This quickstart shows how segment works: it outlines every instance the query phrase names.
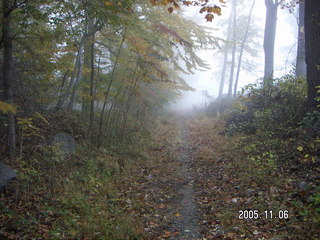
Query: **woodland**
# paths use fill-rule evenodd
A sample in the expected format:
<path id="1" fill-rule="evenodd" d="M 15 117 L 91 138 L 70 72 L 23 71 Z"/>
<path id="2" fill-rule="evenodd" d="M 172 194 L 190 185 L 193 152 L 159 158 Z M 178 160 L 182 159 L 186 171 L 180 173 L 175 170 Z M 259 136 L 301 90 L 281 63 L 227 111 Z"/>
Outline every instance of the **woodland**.
<path id="1" fill-rule="evenodd" d="M 244 239 L 303 239 L 314 240 L 320 238 L 320 0 L 263 0 L 266 8 L 263 33 L 264 75 L 254 83 L 239 88 L 241 74 L 247 63 L 246 55 L 254 56 L 257 47 L 254 38 L 258 33 L 252 14 L 258 0 L 179 0 L 58 0 L 1 0 L 0 73 L 0 239 L 118 239 L 175 239 L 198 240 L 221 239 L 231 240 Z M 167 105 L 179 98 L 181 92 L 194 90 L 186 82 L 182 74 L 192 75 L 196 70 L 209 68 L 207 62 L 198 55 L 200 50 L 213 50 L 222 56 L 219 74 L 219 94 L 206 105 L 182 116 L 169 111 Z M 291 72 L 278 78 L 274 77 L 274 61 L 278 11 L 296 12 L 298 29 L 296 63 Z M 229 9 L 227 22 L 218 22 L 226 31 L 221 35 L 215 34 L 213 29 L 186 17 L 183 12 L 196 8 L 204 22 L 214 23 Z"/>

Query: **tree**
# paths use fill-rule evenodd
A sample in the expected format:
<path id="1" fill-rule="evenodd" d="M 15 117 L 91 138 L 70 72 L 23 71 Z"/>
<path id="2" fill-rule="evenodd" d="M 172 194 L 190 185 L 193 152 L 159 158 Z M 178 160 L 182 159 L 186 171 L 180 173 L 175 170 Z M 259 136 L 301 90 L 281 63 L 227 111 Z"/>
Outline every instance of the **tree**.
<path id="1" fill-rule="evenodd" d="M 265 56 L 264 77 L 264 86 L 268 86 L 272 85 L 272 82 L 274 70 L 274 53 L 275 39 L 276 33 L 277 17 L 277 13 L 279 2 L 279 0 L 265 0 L 265 5 L 267 10 L 266 13 L 265 29 L 264 36 L 264 46 L 263 44 Z"/>
<path id="2" fill-rule="evenodd" d="M 255 0 L 253 0 L 252 3 L 248 17 L 248 20 L 244 37 L 243 37 L 240 48 L 240 52 L 238 62 L 236 77 L 234 88 L 234 97 L 236 97 L 238 83 L 239 81 L 240 70 L 241 66 L 243 53 L 244 49 L 247 39 L 249 31 L 251 21 L 252 13 L 255 4 Z"/>
<path id="3" fill-rule="evenodd" d="M 135 91 L 140 87 L 139 82 L 144 81 L 156 82 L 175 81 L 177 85 L 182 85 L 177 75 L 169 76 L 168 72 L 173 69 L 191 73 L 194 68 L 206 66 L 205 62 L 196 55 L 195 49 L 214 43 L 214 38 L 203 33 L 201 28 L 196 25 L 189 29 L 190 23 L 174 11 L 182 5 L 192 5 L 201 6 L 201 12 L 205 14 L 206 21 L 212 21 L 215 15 L 221 15 L 221 8 L 210 3 L 225 3 L 221 1 L 216 0 L 204 2 L 197 1 L 149 1 L 155 5 L 164 5 L 172 14 L 172 19 L 180 18 L 178 23 L 171 21 L 167 11 L 160 7 L 151 8 L 150 3 L 140 14 L 153 20 L 146 23 L 138 17 L 141 5 L 147 3 L 143 1 L 124 0 L 120 1 L 86 0 L 82 1 L 70 0 L 53 1 L 43 0 L 36 1 L 20 0 L 3 0 L 1 9 L 2 21 L 1 47 L 3 51 L 3 98 L 10 107 L 13 102 L 22 110 L 18 115 L 28 115 L 37 110 L 51 109 L 56 101 L 56 109 L 67 108 L 74 111 L 73 106 L 81 101 L 88 108 L 82 113 L 89 116 L 88 132 L 93 136 L 96 119 L 106 98 L 106 111 L 116 118 L 122 114 L 121 126 L 125 126 L 129 118 L 128 113 L 132 104 L 130 99 L 135 99 Z M 10 151 L 16 144 L 16 133 L 15 117 L 13 113 L 9 111 L 6 122 L 7 138 L 7 144 Z M 131 39 L 126 39 L 120 54 L 127 56 L 119 64 L 115 64 L 113 51 L 117 52 L 121 31 L 130 25 Z M 108 62 L 101 71 L 96 68 L 96 52 L 101 52 L 101 58 Z M 155 20 L 154 9 L 161 9 L 163 21 Z M 138 22 L 144 29 L 139 36 L 135 31 L 133 25 Z M 128 71 L 139 62 L 138 70 L 131 77 Z M 109 105 L 114 99 L 115 105 L 114 111 L 109 111 Z M 110 78 L 112 66 L 116 66 L 112 82 Z M 110 95 L 102 96 L 110 83 Z M 102 46 L 96 39 L 105 38 Z M 138 49 L 143 44 L 147 45 L 145 49 Z M 97 82 L 98 72 L 102 81 Z M 179 29 L 179 24 L 184 24 L 183 28 Z M 137 43 L 133 41 L 137 36 Z M 113 98 L 118 93 L 117 97 Z"/>
<path id="4" fill-rule="evenodd" d="M 296 77 L 305 76 L 306 76 L 306 71 L 305 52 L 305 28 L 304 23 L 305 7 L 304 0 L 301 0 L 299 3 L 299 7 L 298 26 L 299 30 L 298 31 L 298 44 L 297 51 L 296 70 Z"/>
<path id="5" fill-rule="evenodd" d="M 219 92 L 218 98 L 220 99 L 222 98 L 225 81 L 225 76 L 227 67 L 228 57 L 229 48 L 230 44 L 229 43 L 231 36 L 231 32 L 232 18 L 233 10 L 231 10 L 230 13 L 230 15 L 228 19 L 227 37 L 226 40 L 227 41 L 225 44 L 223 56 L 223 65 L 220 79 Z"/>
<path id="6" fill-rule="evenodd" d="M 233 35 L 232 42 L 233 40 L 232 56 L 230 73 L 229 82 L 228 97 L 231 98 L 232 96 L 232 92 L 234 76 L 235 62 L 236 48 L 237 48 L 236 44 L 237 38 L 237 34 L 236 30 L 237 24 L 236 19 L 237 21 L 237 8 L 236 10 L 237 4 L 237 0 L 233 0 Z"/>
<path id="7" fill-rule="evenodd" d="M 13 89 L 14 77 L 13 73 L 14 69 L 13 70 L 14 65 L 13 60 L 13 41 L 12 18 L 12 12 L 18 7 L 18 3 L 10 0 L 2 0 L 2 28 L 3 54 L 3 80 L 4 96 L 4 100 L 9 104 L 13 104 Z M 9 111 L 7 114 L 7 138 L 8 152 L 13 153 L 13 150 L 16 144 L 15 119 L 13 112 Z"/>
<path id="8" fill-rule="evenodd" d="M 319 45 L 320 39 L 320 5 L 318 0 L 306 0 L 305 3 L 305 38 L 307 73 L 308 97 L 308 107 L 311 109 L 316 109 L 318 102 L 316 98 L 320 97 L 319 89 L 315 88 L 320 86 L 320 43 Z"/>

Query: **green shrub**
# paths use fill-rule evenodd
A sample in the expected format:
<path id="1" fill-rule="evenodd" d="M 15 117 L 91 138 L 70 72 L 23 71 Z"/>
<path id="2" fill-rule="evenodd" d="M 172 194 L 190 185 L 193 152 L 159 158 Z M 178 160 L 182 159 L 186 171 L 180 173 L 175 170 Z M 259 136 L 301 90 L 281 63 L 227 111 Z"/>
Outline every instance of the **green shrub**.
<path id="1" fill-rule="evenodd" d="M 261 81 L 256 84 L 247 85 L 242 91 L 242 95 L 239 97 L 239 101 L 235 103 L 235 107 L 227 120 L 227 131 L 230 133 L 243 132 L 248 134 L 252 133 L 256 133 L 257 130 L 262 130 L 278 132 L 280 134 L 286 134 L 288 126 L 296 125 L 301 120 L 305 113 L 306 91 L 306 83 L 305 79 L 297 79 L 290 74 L 276 80 L 273 86 L 267 88 L 263 87 L 263 82 Z"/>

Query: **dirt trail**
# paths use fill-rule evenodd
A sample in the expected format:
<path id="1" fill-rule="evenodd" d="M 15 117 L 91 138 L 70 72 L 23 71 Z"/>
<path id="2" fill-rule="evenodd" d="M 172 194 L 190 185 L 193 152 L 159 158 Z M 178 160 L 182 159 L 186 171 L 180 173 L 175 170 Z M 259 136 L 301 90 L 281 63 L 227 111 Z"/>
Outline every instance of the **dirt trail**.
<path id="1" fill-rule="evenodd" d="M 150 150 L 149 160 L 152 164 L 144 167 L 143 163 L 138 163 L 137 172 L 132 174 L 132 180 L 124 180 L 129 185 L 124 188 L 124 194 L 132 193 L 136 196 L 131 196 L 131 198 L 137 198 L 141 205 L 137 205 L 133 213 L 137 214 L 143 218 L 145 239 L 150 240 L 163 240 L 167 239 L 176 240 L 198 240 L 203 239 L 202 226 L 199 224 L 203 222 L 200 216 L 198 201 L 196 198 L 197 194 L 197 179 L 196 156 L 194 144 L 190 143 L 190 130 L 186 123 L 181 121 L 162 125 L 155 134 L 159 134 L 157 145 Z M 134 187 L 129 191 L 127 190 L 131 187 Z M 126 197 L 123 194 L 122 198 Z"/>
<path id="2" fill-rule="evenodd" d="M 173 231 L 177 231 L 180 233 L 176 236 L 169 239 L 190 239 L 194 240 L 200 238 L 199 225 L 198 226 L 199 220 L 196 203 L 194 196 L 194 191 L 195 173 L 192 167 L 192 160 L 190 157 L 191 146 L 188 145 L 187 137 L 188 133 L 188 129 L 187 129 L 182 122 L 180 126 L 179 139 L 179 143 L 180 143 L 178 156 L 176 160 L 178 164 L 177 174 L 176 195 L 177 196 L 173 204 L 173 208 L 175 208 L 177 213 L 179 213 L 177 217 L 174 221 L 171 227 Z"/>

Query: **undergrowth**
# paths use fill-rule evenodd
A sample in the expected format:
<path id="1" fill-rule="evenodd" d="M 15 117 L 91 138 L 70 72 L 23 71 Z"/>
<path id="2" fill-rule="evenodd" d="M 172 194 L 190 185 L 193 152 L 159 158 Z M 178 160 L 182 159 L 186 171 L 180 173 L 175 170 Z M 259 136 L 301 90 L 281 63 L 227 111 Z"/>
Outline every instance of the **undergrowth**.
<path id="1" fill-rule="evenodd" d="M 320 118 L 319 111 L 308 112 L 305 106 L 306 100 L 306 86 L 305 79 L 297 79 L 292 76 L 288 75 L 275 81 L 274 87 L 264 88 L 262 83 L 253 84 L 246 86 L 238 99 L 231 101 L 222 110 L 220 101 L 210 104 L 211 109 L 205 110 L 212 115 L 216 115 L 215 119 L 204 118 L 199 131 L 209 133 L 212 137 L 208 137 L 204 146 L 200 146 L 200 155 L 211 156 L 205 158 L 217 165 L 210 174 L 225 174 L 213 181 L 217 182 L 223 180 L 221 184 L 226 185 L 223 191 L 229 191 L 226 202 L 215 200 L 219 204 L 214 204 L 212 208 L 224 208 L 215 216 L 222 221 L 230 236 L 235 235 L 235 224 L 243 228 L 243 236 L 250 235 L 259 239 L 263 236 L 278 239 L 315 239 L 319 236 L 320 210 L 319 206 L 320 168 L 319 150 Z M 237 213 L 241 209 L 278 212 L 285 209 L 289 212 L 289 219 L 284 221 L 280 219 L 237 221 Z M 208 127 L 208 122 L 217 122 L 217 118 L 225 122 L 224 129 L 217 131 L 214 126 Z M 223 150 L 224 144 L 220 144 L 220 150 L 216 147 L 208 151 L 216 141 L 224 141 L 228 148 Z M 215 157 L 216 151 L 223 151 L 222 157 Z M 259 222 L 261 226 L 256 226 Z"/>
<path id="2" fill-rule="evenodd" d="M 301 231 L 312 238 L 318 234 L 318 227 L 320 214 L 318 201 L 319 191 L 319 153 L 320 146 L 318 137 L 320 132 L 320 124 L 319 111 L 307 112 L 305 107 L 306 97 L 306 85 L 304 79 L 296 79 L 289 75 L 276 81 L 274 86 L 266 89 L 259 85 L 250 85 L 245 88 L 240 99 L 235 105 L 234 109 L 227 119 L 226 135 L 241 134 L 241 140 L 235 145 L 234 152 L 235 164 L 238 170 L 237 175 L 248 185 L 254 183 L 260 187 L 276 188 L 272 201 L 274 204 L 273 208 L 287 208 L 291 209 L 290 223 L 301 224 Z M 306 186 L 301 186 L 304 181 Z"/>
<path id="3" fill-rule="evenodd" d="M 135 161 L 143 161 L 145 157 L 145 149 L 148 145 L 148 136 L 143 133 L 136 132 L 131 138 L 135 141 L 118 142 L 108 147 L 104 146 L 99 149 L 88 146 L 84 140 L 85 132 L 77 119 L 59 116 L 46 116 L 47 123 L 35 118 L 30 123 L 34 129 L 40 129 L 33 135 L 33 140 L 25 136 L 24 155 L 16 161 L 14 168 L 18 170 L 18 179 L 6 189 L 6 193 L 1 193 L 0 239 L 140 239 L 143 235 L 142 227 L 138 218 L 127 214 L 127 204 L 124 199 L 119 198 L 118 186 L 123 174 L 130 174 L 131 167 Z M 58 131 L 65 131 L 74 135 L 77 141 L 77 150 L 75 154 L 67 156 L 59 150 L 59 146 L 46 143 L 52 134 Z M 55 123 L 56 119 L 60 119 L 59 123 Z"/>

